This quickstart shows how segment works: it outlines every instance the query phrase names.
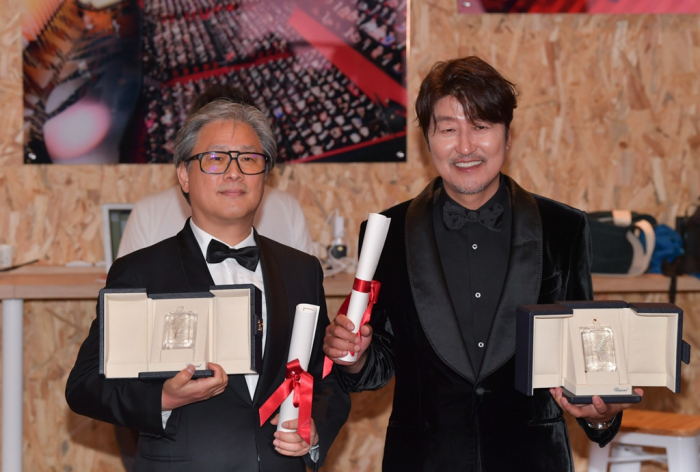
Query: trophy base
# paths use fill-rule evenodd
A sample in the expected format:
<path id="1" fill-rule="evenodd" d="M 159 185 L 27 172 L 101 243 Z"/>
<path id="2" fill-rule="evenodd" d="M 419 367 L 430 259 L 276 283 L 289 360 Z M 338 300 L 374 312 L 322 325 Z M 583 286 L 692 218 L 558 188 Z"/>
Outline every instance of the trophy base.
<path id="1" fill-rule="evenodd" d="M 642 397 L 633 392 L 631 394 L 621 395 L 598 395 L 605 403 L 636 403 L 640 402 Z M 569 403 L 574 404 L 591 404 L 592 402 L 593 395 L 575 395 L 566 389 L 562 387 L 562 391 L 564 398 L 566 398 Z"/>

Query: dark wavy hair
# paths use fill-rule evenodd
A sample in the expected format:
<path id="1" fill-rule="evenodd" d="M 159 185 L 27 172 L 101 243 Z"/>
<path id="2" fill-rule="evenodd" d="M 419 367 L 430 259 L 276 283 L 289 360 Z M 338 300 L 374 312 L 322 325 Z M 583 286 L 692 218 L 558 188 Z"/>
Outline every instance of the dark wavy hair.
<path id="1" fill-rule="evenodd" d="M 517 103 L 517 91 L 515 85 L 506 79 L 490 65 L 478 57 L 470 56 L 436 63 L 422 82 L 416 102 L 416 111 L 418 123 L 429 145 L 429 128 L 434 119 L 434 107 L 439 100 L 448 96 L 456 98 L 462 106 L 468 120 L 475 122 L 479 121 L 494 124 L 505 124 L 507 141 L 509 129 Z"/>

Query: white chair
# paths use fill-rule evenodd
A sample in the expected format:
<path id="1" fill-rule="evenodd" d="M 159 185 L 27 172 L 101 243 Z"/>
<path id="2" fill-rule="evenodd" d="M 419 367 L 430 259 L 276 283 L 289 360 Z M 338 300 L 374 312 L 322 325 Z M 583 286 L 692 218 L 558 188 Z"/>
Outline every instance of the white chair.
<path id="1" fill-rule="evenodd" d="M 668 472 L 700 472 L 700 416 L 632 409 L 624 411 L 622 424 L 619 432 L 611 443 L 604 448 L 600 448 L 597 444 L 591 442 L 590 448 L 588 472 L 608 472 L 608 464 L 611 472 L 639 472 L 643 461 L 654 461 L 668 463 Z M 642 449 L 646 447 L 665 448 L 666 454 L 647 453 Z"/>

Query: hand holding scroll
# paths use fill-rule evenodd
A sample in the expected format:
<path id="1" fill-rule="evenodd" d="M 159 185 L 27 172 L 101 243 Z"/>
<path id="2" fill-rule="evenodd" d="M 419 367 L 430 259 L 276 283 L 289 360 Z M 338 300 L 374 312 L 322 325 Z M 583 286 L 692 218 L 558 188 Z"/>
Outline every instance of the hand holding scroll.
<path id="1" fill-rule="evenodd" d="M 339 314 L 326 329 L 326 333 L 324 338 L 323 351 L 325 355 L 333 360 L 337 364 L 345 366 L 346 370 L 351 373 L 356 373 L 360 371 L 365 361 L 364 353 L 371 343 L 373 331 L 371 326 L 368 323 L 360 327 L 359 335 L 353 332 L 354 328 L 354 324 L 344 314 Z M 358 362 L 348 362 L 340 359 L 346 356 L 351 352 L 358 353 Z"/>
<path id="2" fill-rule="evenodd" d="M 188 366 L 172 378 L 168 379 L 163 385 L 161 407 L 163 411 L 172 410 L 193 403 L 205 400 L 222 393 L 225 389 L 228 383 L 228 376 L 220 365 L 212 363 L 208 363 L 208 368 L 214 371 L 214 376 L 205 378 L 192 379 L 195 369 L 193 365 Z"/>
<path id="3" fill-rule="evenodd" d="M 297 431 L 287 432 L 279 430 L 274 433 L 275 440 L 273 442 L 276 451 L 287 456 L 301 457 L 308 453 L 312 446 L 316 445 L 319 439 L 313 419 L 311 419 L 311 445 L 305 442 Z M 282 424 L 283 428 L 289 430 L 298 430 L 298 420 L 289 420 Z M 272 425 L 277 425 L 279 418 L 279 413 L 270 421 Z"/>
<path id="4" fill-rule="evenodd" d="M 285 433 L 295 433 L 303 440 L 304 444 L 313 444 L 313 436 L 315 432 L 315 426 L 311 417 L 314 379 L 308 371 L 308 366 L 311 354 L 320 307 L 315 305 L 305 304 L 298 304 L 296 309 L 286 368 L 285 380 L 265 402 L 259 409 L 261 427 L 279 407 L 279 413 L 276 418 L 277 431 Z M 287 429 L 286 424 L 293 424 L 298 430 Z"/>

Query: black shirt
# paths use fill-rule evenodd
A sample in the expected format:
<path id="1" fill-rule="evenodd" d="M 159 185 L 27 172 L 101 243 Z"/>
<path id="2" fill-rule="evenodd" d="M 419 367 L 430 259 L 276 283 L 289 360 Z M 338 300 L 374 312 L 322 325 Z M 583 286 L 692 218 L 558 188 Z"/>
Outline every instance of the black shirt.
<path id="1" fill-rule="evenodd" d="M 443 187 L 437 190 L 433 206 L 433 222 L 441 262 L 448 289 L 468 353 L 475 372 L 479 372 L 492 324 L 504 284 L 509 259 L 512 223 L 512 211 L 509 194 L 501 176 L 499 187 L 495 195 L 478 210 L 491 208 L 498 203 L 504 207 L 501 232 L 489 229 L 477 222 L 467 222 L 460 230 L 449 230 L 443 222 L 443 208 L 447 200 L 454 205 L 462 206 L 448 196 Z"/>

